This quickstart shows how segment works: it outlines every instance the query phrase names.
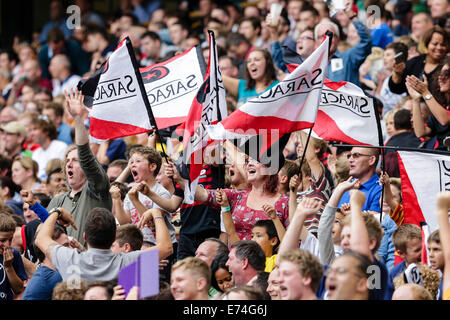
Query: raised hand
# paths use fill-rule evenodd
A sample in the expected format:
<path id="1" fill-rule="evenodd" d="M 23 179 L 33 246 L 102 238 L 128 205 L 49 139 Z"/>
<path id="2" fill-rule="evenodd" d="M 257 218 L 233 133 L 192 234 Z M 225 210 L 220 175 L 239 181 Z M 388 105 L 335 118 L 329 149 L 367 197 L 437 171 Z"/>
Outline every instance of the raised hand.
<path id="1" fill-rule="evenodd" d="M 296 210 L 296 214 L 301 214 L 306 216 L 310 216 L 315 214 L 320 210 L 321 206 L 321 201 L 312 198 L 308 198 L 304 197 L 298 205 Z"/>
<path id="2" fill-rule="evenodd" d="M 337 187 L 341 188 L 343 192 L 345 192 L 352 189 L 358 189 L 360 186 L 360 182 L 358 179 L 354 179 L 352 182 L 353 177 L 351 175 L 347 180 L 340 183 Z"/>
<path id="3" fill-rule="evenodd" d="M 110 187 L 109 191 L 113 200 L 121 200 L 121 196 L 119 187 L 116 185 L 114 185 Z"/>
<path id="4" fill-rule="evenodd" d="M 351 210 L 351 206 L 350 203 L 345 203 L 341 205 L 340 209 L 342 214 L 346 216 L 346 215 L 350 214 Z"/>
<path id="5" fill-rule="evenodd" d="M 3 256 L 3 266 L 5 269 L 9 268 L 13 266 L 14 255 L 10 247 L 8 247 L 4 249 Z"/>
<path id="6" fill-rule="evenodd" d="M 442 211 L 448 211 L 450 208 L 450 191 L 443 191 L 439 193 L 437 197 L 437 208 Z"/>
<path id="7" fill-rule="evenodd" d="M 216 192 L 216 200 L 219 205 L 223 207 L 228 207 L 229 205 L 229 204 L 226 193 L 221 189 L 217 189 Z"/>
<path id="8" fill-rule="evenodd" d="M 428 91 L 428 85 L 427 83 L 422 81 L 415 76 L 413 75 L 411 75 L 406 77 L 406 84 L 413 89 L 422 96 L 423 95 Z"/>
<path id="9" fill-rule="evenodd" d="M 362 208 L 365 202 L 366 198 L 365 194 L 361 191 L 357 190 L 351 190 L 350 193 L 350 202 L 351 206 L 359 207 Z"/>
<path id="10" fill-rule="evenodd" d="M 126 293 L 124 289 L 123 289 L 121 285 L 118 285 L 113 288 L 113 292 L 114 292 L 112 297 L 111 300 L 125 300 L 125 293 Z"/>
<path id="11" fill-rule="evenodd" d="M 297 174 L 293 176 L 292 176 L 289 182 L 289 189 L 294 192 L 296 192 L 298 189 L 301 183 L 301 181 Z"/>
<path id="12" fill-rule="evenodd" d="M 30 207 L 34 205 L 36 202 L 35 198 L 34 200 L 34 195 L 32 191 L 30 190 L 22 190 L 21 189 L 20 194 L 22 197 L 23 202 L 27 203 Z"/>
<path id="13" fill-rule="evenodd" d="M 71 88 L 70 93 L 64 92 L 65 97 L 67 102 L 67 110 L 71 116 L 75 118 L 77 116 L 81 117 L 82 119 L 88 112 L 88 111 L 83 102 L 84 97 L 80 91 L 76 88 L 75 91 Z"/>
<path id="14" fill-rule="evenodd" d="M 277 218 L 277 214 L 276 211 L 274 207 L 268 204 L 264 204 L 263 203 L 262 208 L 267 216 L 272 220 Z"/>
<path id="15" fill-rule="evenodd" d="M 64 209 L 59 207 L 58 209 L 61 211 L 61 215 L 57 221 L 58 223 L 59 224 L 65 227 L 72 226 L 75 230 L 79 230 L 78 229 L 72 216 L 71 213 Z"/>

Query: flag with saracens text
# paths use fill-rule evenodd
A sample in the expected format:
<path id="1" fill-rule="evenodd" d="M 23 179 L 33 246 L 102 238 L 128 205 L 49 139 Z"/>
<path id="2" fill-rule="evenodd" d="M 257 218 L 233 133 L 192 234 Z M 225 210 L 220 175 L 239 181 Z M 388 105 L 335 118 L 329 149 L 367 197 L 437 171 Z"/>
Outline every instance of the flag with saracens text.
<path id="1" fill-rule="evenodd" d="M 91 76 L 81 79 L 77 86 L 84 96 L 84 103 L 89 111 L 89 118 L 90 124 L 89 131 L 90 135 L 94 140 L 101 141 L 107 140 L 144 133 L 155 129 L 156 125 L 148 100 L 144 87 L 130 39 L 126 36 L 121 42 L 105 63 L 97 70 Z"/>

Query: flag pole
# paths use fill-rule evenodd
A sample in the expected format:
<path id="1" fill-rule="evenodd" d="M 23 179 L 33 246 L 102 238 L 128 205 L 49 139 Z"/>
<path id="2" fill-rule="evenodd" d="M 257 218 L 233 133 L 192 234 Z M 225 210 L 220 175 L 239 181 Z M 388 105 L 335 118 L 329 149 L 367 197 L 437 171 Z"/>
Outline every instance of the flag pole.
<path id="1" fill-rule="evenodd" d="M 159 140 L 161 145 L 163 156 L 166 162 L 169 163 L 169 161 L 163 145 L 163 141 L 160 136 L 158 127 L 152 111 L 151 106 L 146 93 L 145 88 L 136 58 L 133 48 L 132 49 L 131 38 L 127 37 L 126 43 L 134 69 L 135 73 L 141 92 L 143 92 L 142 97 L 146 107 L 150 123 L 154 129 L 158 140 Z M 175 189 L 176 184 L 172 176 L 171 179 Z"/>
<path id="2" fill-rule="evenodd" d="M 307 147 L 311 136 L 312 131 L 312 127 L 310 127 L 305 146 L 304 147 L 303 153 L 301 158 L 298 173 L 299 178 L 301 174 L 301 169 L 303 164 L 304 158 L 306 154 Z M 328 57 L 330 57 L 331 44 L 333 37 L 333 33 L 328 30 L 327 30 L 325 34 L 327 35 L 329 39 L 328 48 Z M 296 191 L 292 189 L 291 189 L 291 191 Z"/>
<path id="3" fill-rule="evenodd" d="M 308 146 L 312 131 L 312 126 L 309 130 L 309 131 L 306 142 L 304 148 L 303 153 L 301 158 L 299 167 L 298 172 L 298 173 L 299 178 L 301 174 L 301 170 L 306 153 L 307 147 Z M 293 189 L 291 189 L 292 192 L 296 191 Z"/>
<path id="4" fill-rule="evenodd" d="M 220 110 L 219 93 L 218 70 L 218 61 L 216 61 L 217 52 L 216 49 L 217 49 L 215 39 L 215 35 L 213 31 L 212 30 L 208 30 L 208 34 L 213 39 L 212 43 L 214 44 L 213 49 L 213 57 L 209 57 L 214 59 L 214 64 L 215 68 L 214 69 L 216 86 L 215 87 L 216 99 L 217 119 L 219 123 L 222 119 Z M 218 185 L 221 186 L 222 175 L 221 172 L 221 149 L 222 149 L 221 145 L 222 141 L 220 139 L 218 142 L 218 156 L 217 156 L 219 160 L 218 167 Z M 224 171 L 224 178 L 225 180 L 225 170 Z M 225 163 L 226 159 L 223 159 Z M 224 180 L 224 185 L 225 185 L 225 181 Z M 224 168 L 225 168 L 225 164 L 224 164 Z M 211 52 L 211 47 L 210 50 Z"/>

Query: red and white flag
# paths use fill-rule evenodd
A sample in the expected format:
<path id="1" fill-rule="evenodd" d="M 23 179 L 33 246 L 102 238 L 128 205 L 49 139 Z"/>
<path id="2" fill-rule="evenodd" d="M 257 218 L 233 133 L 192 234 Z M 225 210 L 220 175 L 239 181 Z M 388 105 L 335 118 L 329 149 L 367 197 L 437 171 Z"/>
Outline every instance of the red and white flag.
<path id="1" fill-rule="evenodd" d="M 210 53 L 208 66 L 204 81 L 193 100 L 185 122 L 183 140 L 184 151 L 183 152 L 183 162 L 189 165 L 190 184 L 187 180 L 185 188 L 185 202 L 189 204 L 193 203 L 195 191 L 203 164 L 204 150 L 211 141 L 206 128 L 210 125 L 216 124 L 227 116 L 227 111 L 225 91 L 221 75 L 218 66 L 218 55 L 213 31 L 208 30 L 210 43 Z"/>
<path id="2" fill-rule="evenodd" d="M 424 222 L 428 225 L 430 233 L 438 229 L 439 227 L 436 214 L 436 201 L 438 193 L 445 190 L 450 190 L 450 155 L 435 154 L 429 153 L 406 151 L 397 151 L 402 185 L 402 195 L 404 210 L 404 223 L 412 223 L 420 226 Z"/>
<path id="3" fill-rule="evenodd" d="M 262 131 L 266 133 L 277 132 L 279 136 L 292 132 L 312 127 L 315 122 L 328 62 L 329 39 L 327 35 L 324 40 L 318 48 L 299 66 L 282 81 L 257 97 L 250 99 L 217 125 L 208 127 L 209 133 L 212 139 L 237 139 L 257 135 Z"/>
<path id="4" fill-rule="evenodd" d="M 145 91 L 144 87 L 130 39 L 127 36 L 118 46 L 105 63 L 93 74 L 89 77 L 84 78 L 78 83 L 77 88 L 84 94 L 84 103 L 89 110 L 90 124 L 90 136 L 95 140 L 100 141 L 118 138 L 137 134 L 147 132 L 156 128 L 156 126 Z"/>
<path id="5" fill-rule="evenodd" d="M 181 54 L 177 55 L 169 60 L 140 69 L 146 91 L 158 129 L 162 129 L 179 124 L 185 121 L 193 100 L 204 80 L 206 69 L 206 64 L 200 46 L 195 46 Z"/>
<path id="6" fill-rule="evenodd" d="M 362 89 L 354 84 L 349 82 L 333 82 L 326 79 L 323 86 L 321 100 L 315 124 L 312 131 L 312 136 L 327 141 L 336 141 L 356 145 L 370 145 L 377 146 L 382 145 L 382 138 L 380 132 L 379 122 L 372 98 L 366 96 Z"/>

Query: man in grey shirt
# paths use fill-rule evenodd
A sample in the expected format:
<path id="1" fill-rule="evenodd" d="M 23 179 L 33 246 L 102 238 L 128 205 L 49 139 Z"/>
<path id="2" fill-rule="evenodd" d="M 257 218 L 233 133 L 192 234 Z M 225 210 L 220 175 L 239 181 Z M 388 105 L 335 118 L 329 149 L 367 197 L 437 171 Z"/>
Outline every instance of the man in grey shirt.
<path id="1" fill-rule="evenodd" d="M 67 234 L 77 239 L 81 244 L 85 246 L 83 235 L 86 216 L 90 210 L 96 207 L 100 207 L 112 210 L 112 200 L 109 192 L 110 184 L 106 173 L 95 157 L 90 148 L 89 141 L 89 134 L 84 124 L 84 119 L 88 112 L 86 108 L 83 104 L 83 96 L 77 89 L 75 92 L 65 93 L 67 104 L 67 109 L 74 119 L 75 133 L 75 142 L 76 146 L 70 146 L 66 154 L 63 169 L 69 186 L 71 190 L 68 192 L 53 198 L 46 209 L 50 210 L 57 207 L 62 207 L 71 213 L 79 229 L 76 230 L 70 226 L 67 230 Z"/>
<path id="2" fill-rule="evenodd" d="M 70 281 L 74 283 L 82 280 L 89 281 L 108 281 L 117 278 L 121 268 L 137 260 L 143 250 L 126 253 L 113 253 L 110 248 L 115 239 L 116 233 L 116 221 L 110 211 L 104 208 L 94 208 L 87 215 L 84 229 L 88 250 L 80 252 L 77 250 L 60 245 L 51 238 L 56 221 L 62 225 L 78 229 L 70 213 L 61 207 L 49 214 L 35 240 L 35 244 L 52 262 L 57 271 L 61 274 L 63 281 Z M 173 251 L 171 239 L 161 210 L 157 209 L 149 209 L 144 213 L 139 228 L 150 222 L 154 223 L 156 231 L 156 246 L 144 250 L 158 250 L 160 261 L 170 255 Z"/>

